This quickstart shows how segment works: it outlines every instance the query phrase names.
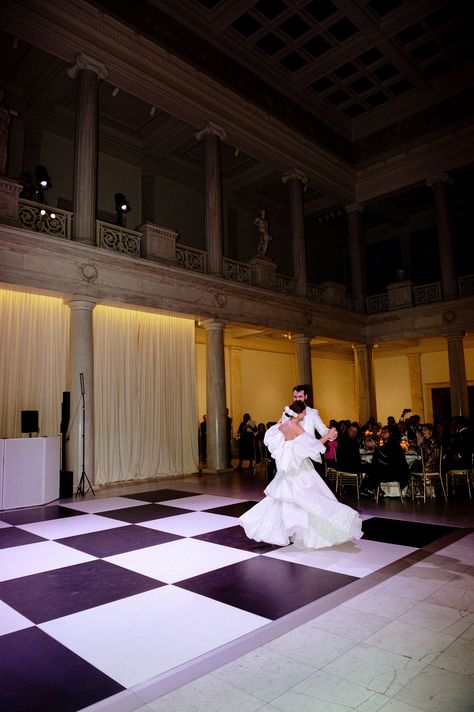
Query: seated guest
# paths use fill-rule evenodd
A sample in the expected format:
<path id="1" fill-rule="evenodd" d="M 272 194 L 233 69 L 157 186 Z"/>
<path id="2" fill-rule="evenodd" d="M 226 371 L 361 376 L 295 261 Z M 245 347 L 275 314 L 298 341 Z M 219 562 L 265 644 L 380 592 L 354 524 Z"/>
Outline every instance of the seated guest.
<path id="1" fill-rule="evenodd" d="M 351 424 L 346 433 L 342 434 L 339 439 L 339 443 L 337 448 L 336 461 L 336 469 L 340 471 L 355 473 L 361 472 L 362 466 L 359 449 L 358 430 L 357 424 Z"/>
<path id="2" fill-rule="evenodd" d="M 437 470 L 439 466 L 439 462 L 438 458 L 439 454 L 439 448 L 433 436 L 434 426 L 430 423 L 426 423 L 421 426 L 421 430 L 417 432 L 417 445 L 416 449 L 418 454 L 422 456 L 426 472 L 432 472 Z M 413 464 L 412 471 L 415 472 L 422 472 L 422 461 L 420 459 Z"/>
<path id="3" fill-rule="evenodd" d="M 438 446 L 439 446 L 446 450 L 450 442 L 450 435 L 448 427 L 446 421 L 437 421 L 435 425 L 433 436 Z"/>
<path id="4" fill-rule="evenodd" d="M 467 418 L 463 416 L 456 416 L 452 418 L 452 430 L 453 434 L 446 452 L 446 457 L 444 461 L 444 468 L 446 471 L 450 469 L 467 469 L 472 467 L 474 443 L 473 433 Z"/>
<path id="5" fill-rule="evenodd" d="M 391 435 L 399 440 L 401 440 L 401 433 L 399 428 L 393 416 L 388 416 L 387 421 L 387 427 L 389 428 Z"/>
<path id="6" fill-rule="evenodd" d="M 399 482 L 401 489 L 404 489 L 408 483 L 409 475 L 409 471 L 405 456 L 398 440 L 392 436 L 388 427 L 384 426 L 381 431 L 380 435 L 382 443 L 376 446 L 370 468 L 362 483 L 361 490 L 361 494 L 365 496 L 369 496 L 375 493 L 381 482 Z M 384 496 L 383 490 L 381 490 L 379 495 Z"/>

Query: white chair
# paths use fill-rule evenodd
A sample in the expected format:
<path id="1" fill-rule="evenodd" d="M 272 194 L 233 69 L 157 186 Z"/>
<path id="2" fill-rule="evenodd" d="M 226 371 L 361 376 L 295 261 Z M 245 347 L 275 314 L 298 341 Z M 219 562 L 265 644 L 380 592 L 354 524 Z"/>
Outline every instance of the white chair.
<path id="1" fill-rule="evenodd" d="M 359 485 L 360 485 L 358 473 L 353 473 L 341 471 L 337 471 L 336 486 L 336 493 L 340 492 L 342 486 L 356 486 L 357 497 L 358 501 L 360 499 L 359 490 Z"/>

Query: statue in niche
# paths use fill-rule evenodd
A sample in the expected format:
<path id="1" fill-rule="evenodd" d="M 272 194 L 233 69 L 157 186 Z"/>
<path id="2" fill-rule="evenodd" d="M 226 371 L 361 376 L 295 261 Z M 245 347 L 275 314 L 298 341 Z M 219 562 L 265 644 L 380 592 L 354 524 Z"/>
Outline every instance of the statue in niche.
<path id="1" fill-rule="evenodd" d="M 268 221 L 266 211 L 265 209 L 262 209 L 257 217 L 254 222 L 254 225 L 258 228 L 259 236 L 259 241 L 257 249 L 257 256 L 261 257 L 265 257 L 268 249 L 269 243 L 273 238 L 269 235 L 268 226 Z"/>
<path id="2" fill-rule="evenodd" d="M 3 103 L 5 95 L 5 91 L 0 88 L 0 176 L 6 176 L 7 167 L 9 132 L 10 123 L 13 116 L 18 116 L 18 112 L 12 109 L 5 107 Z"/>

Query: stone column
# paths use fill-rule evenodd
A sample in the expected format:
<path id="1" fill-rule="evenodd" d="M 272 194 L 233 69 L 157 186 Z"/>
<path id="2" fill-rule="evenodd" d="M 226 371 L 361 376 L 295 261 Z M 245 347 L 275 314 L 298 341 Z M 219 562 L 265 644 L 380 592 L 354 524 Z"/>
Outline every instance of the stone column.
<path id="1" fill-rule="evenodd" d="M 213 474 L 219 474 L 232 471 L 228 467 L 227 458 L 227 436 L 225 372 L 224 347 L 224 322 L 212 319 L 200 322 L 206 331 L 206 399 L 207 429 L 207 460 L 208 466 L 203 472 Z"/>
<path id="2" fill-rule="evenodd" d="M 465 332 L 450 334 L 447 336 L 450 383 L 451 399 L 451 411 L 453 416 L 458 415 L 469 417 L 469 406 L 463 343 Z"/>
<path id="3" fill-rule="evenodd" d="M 235 434 L 241 421 L 243 414 L 242 381 L 242 348 L 231 346 L 229 351 L 230 403 L 229 402 L 230 414 L 232 417 L 233 435 Z"/>
<path id="4" fill-rule="evenodd" d="M 66 468 L 73 471 L 76 487 L 82 474 L 82 440 L 83 430 L 82 426 L 83 418 L 82 411 L 81 372 L 84 380 L 85 420 L 84 438 L 85 449 L 84 468 L 88 478 L 92 484 L 95 476 L 94 461 L 95 440 L 94 435 L 94 392 L 93 369 L 93 332 L 92 313 L 97 301 L 90 297 L 76 296 L 66 302 L 70 309 L 69 361 L 68 365 L 67 388 L 70 393 L 70 404 L 71 420 L 69 426 L 69 439 L 66 452 Z"/>
<path id="5" fill-rule="evenodd" d="M 98 135 L 98 80 L 106 79 L 108 75 L 106 68 L 98 61 L 81 53 L 77 58 L 75 64 L 67 70 L 69 76 L 74 79 L 79 76 L 79 81 L 76 104 L 75 166 L 74 187 L 74 231 L 73 238 L 78 241 L 89 244 L 96 244 L 95 230 L 97 195 Z"/>
<path id="6" fill-rule="evenodd" d="M 282 183 L 288 184 L 289 194 L 291 233 L 291 241 L 293 261 L 293 272 L 296 279 L 296 295 L 305 297 L 307 294 L 307 271 L 305 242 L 304 221 L 303 190 L 308 184 L 307 178 L 301 171 L 296 170 L 286 173 L 282 178 Z"/>
<path id="7" fill-rule="evenodd" d="M 431 178 L 427 182 L 428 186 L 433 187 L 435 195 L 438 233 L 438 239 L 441 279 L 441 285 L 442 295 L 444 299 L 452 299 L 458 297 L 458 287 L 456 275 L 450 218 L 449 213 L 447 190 L 447 185 L 450 177 L 446 174 L 441 174 Z"/>
<path id="8" fill-rule="evenodd" d="M 422 422 L 425 420 L 421 367 L 421 354 L 417 352 L 407 354 L 409 373 L 411 400 L 411 407 L 413 414 L 419 414 Z"/>
<path id="9" fill-rule="evenodd" d="M 375 389 L 373 365 L 373 345 L 359 344 L 353 345 L 355 368 L 355 379 L 356 401 L 358 413 L 358 421 L 361 425 L 365 423 L 371 415 L 377 419 Z"/>
<path id="10" fill-rule="evenodd" d="M 297 382 L 308 386 L 312 394 L 313 392 L 311 357 L 311 346 L 310 348 L 311 337 L 301 334 L 297 334 L 292 337 L 292 340 L 295 344 L 295 348 L 297 367 Z"/>
<path id="11" fill-rule="evenodd" d="M 208 264 L 208 274 L 222 277 L 223 235 L 222 191 L 219 141 L 228 139 L 223 129 L 209 122 L 202 130 L 196 132 L 195 137 L 199 140 L 204 139 L 205 151 L 205 233 Z"/>
<path id="12" fill-rule="evenodd" d="M 366 281 L 365 258 L 365 240 L 363 218 L 363 208 L 358 204 L 352 204 L 345 207 L 348 217 L 348 234 L 350 265 L 352 284 L 352 292 L 355 302 L 355 308 L 360 313 L 366 312 L 366 298 L 367 294 Z"/>

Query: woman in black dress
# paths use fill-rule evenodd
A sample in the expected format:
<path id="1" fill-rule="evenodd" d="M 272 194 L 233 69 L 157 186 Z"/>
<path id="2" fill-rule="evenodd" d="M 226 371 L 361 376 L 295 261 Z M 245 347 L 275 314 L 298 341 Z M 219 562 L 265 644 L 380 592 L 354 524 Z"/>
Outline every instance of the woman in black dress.
<path id="1" fill-rule="evenodd" d="M 253 472 L 253 465 L 255 457 L 255 433 L 257 429 L 255 422 L 251 420 L 251 417 L 249 413 L 245 413 L 242 421 L 238 428 L 239 446 L 239 462 L 237 470 L 242 471 L 242 463 L 245 459 L 249 461 L 249 470 Z"/>

